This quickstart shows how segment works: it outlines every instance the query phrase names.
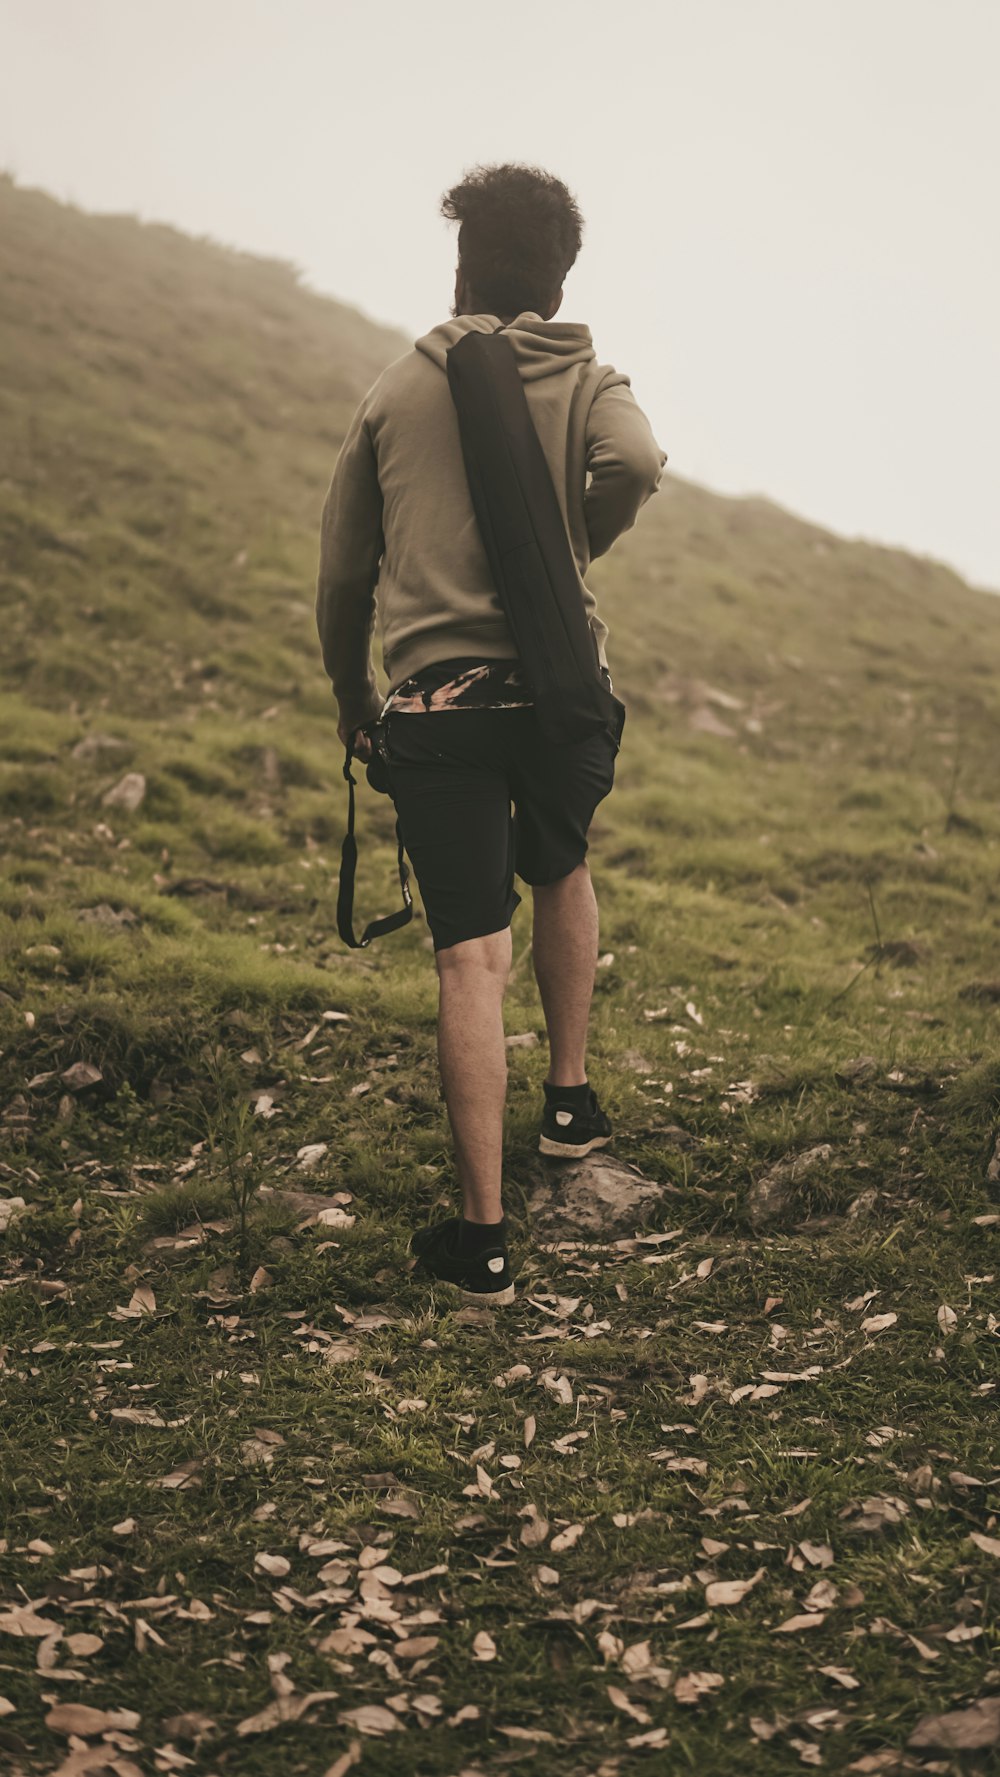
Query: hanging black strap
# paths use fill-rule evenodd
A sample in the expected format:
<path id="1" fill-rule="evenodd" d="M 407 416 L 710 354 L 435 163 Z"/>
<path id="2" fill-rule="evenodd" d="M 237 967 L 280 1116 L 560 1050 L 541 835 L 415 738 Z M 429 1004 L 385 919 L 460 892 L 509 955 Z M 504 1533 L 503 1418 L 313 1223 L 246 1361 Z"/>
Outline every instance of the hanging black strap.
<path id="1" fill-rule="evenodd" d="M 340 939 L 351 948 L 364 948 L 375 938 L 400 928 L 412 919 L 412 898 L 408 884 L 409 870 L 404 858 L 403 838 L 398 816 L 396 826 L 398 871 L 404 906 L 395 913 L 370 921 L 360 939 L 355 937 L 353 927 L 353 908 L 354 884 L 357 859 L 357 844 L 355 836 L 355 779 L 351 771 L 352 745 L 349 740 L 343 771 L 349 787 L 348 825 L 343 845 L 337 907 L 337 925 Z"/>

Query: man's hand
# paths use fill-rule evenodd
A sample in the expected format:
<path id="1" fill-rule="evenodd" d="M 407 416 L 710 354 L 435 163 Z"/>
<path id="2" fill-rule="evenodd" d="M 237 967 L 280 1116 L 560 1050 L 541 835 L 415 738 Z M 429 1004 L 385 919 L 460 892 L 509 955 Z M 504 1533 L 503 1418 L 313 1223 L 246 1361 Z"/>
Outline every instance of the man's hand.
<path id="1" fill-rule="evenodd" d="M 342 719 L 338 724 L 338 736 L 345 750 L 349 740 L 352 736 L 352 755 L 364 761 L 370 760 L 372 756 L 372 744 L 370 736 L 366 734 L 362 728 L 348 730 Z"/>

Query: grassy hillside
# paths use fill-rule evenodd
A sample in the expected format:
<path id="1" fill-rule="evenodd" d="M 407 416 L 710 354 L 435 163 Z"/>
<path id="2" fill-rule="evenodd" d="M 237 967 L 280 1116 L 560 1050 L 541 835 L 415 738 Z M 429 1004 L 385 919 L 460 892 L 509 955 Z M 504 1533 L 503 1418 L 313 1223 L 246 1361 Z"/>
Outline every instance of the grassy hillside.
<path id="1" fill-rule="evenodd" d="M 590 853 L 603 921 L 590 1070 L 619 1132 L 614 1152 L 665 1185 L 667 1213 L 638 1243 L 545 1250 L 526 1216 L 547 1050 L 530 960 L 530 894 L 516 916 L 507 1030 L 542 1041 L 510 1048 L 507 1177 L 521 1288 L 503 1319 L 461 1312 L 408 1273 L 407 1233 L 453 1189 L 435 1053 L 436 980 L 424 920 L 359 954 L 336 940 L 334 914 L 346 785 L 312 617 L 318 518 L 339 441 L 357 399 L 408 340 L 300 287 L 292 270 L 128 219 L 95 217 L 0 183 L 0 818 L 3 823 L 0 1222 L 10 1213 L 0 1285 L 3 1561 L 0 1743 L 17 1770 L 51 1770 L 73 1724 L 144 1770 L 489 1773 L 520 1755 L 540 1776 L 673 1770 L 986 1770 L 923 1718 L 998 1700 L 997 1201 L 1000 602 L 930 560 L 842 539 L 763 500 L 725 500 L 670 473 L 636 528 L 593 570 L 616 684 L 629 708 L 615 794 L 598 810 Z M 361 789 L 358 923 L 396 905 L 391 809 Z M 68 1703 L 138 1712 L 137 1724 L 53 1714 Z M 129 773 L 146 779 L 137 809 L 106 799 Z M 332 1219 L 319 1225 L 291 1189 L 320 1192 Z M 714 1582 L 754 1580 L 740 1602 L 722 1602 Z M 257 1193 L 241 1243 L 236 1193 Z M 299 1150 L 327 1144 L 309 1173 Z"/>

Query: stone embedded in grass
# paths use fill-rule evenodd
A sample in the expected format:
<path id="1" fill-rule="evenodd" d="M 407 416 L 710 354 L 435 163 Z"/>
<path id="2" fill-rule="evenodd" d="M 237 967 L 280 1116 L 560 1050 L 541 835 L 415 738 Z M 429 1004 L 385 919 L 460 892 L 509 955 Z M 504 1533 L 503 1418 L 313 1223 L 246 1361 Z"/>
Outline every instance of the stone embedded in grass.
<path id="1" fill-rule="evenodd" d="M 321 1225 L 350 1226 L 354 1217 L 344 1217 L 343 1206 L 354 1200 L 350 1192 L 338 1192 L 331 1195 L 324 1195 L 297 1190 L 290 1187 L 280 1188 L 263 1185 L 259 1189 L 258 1196 L 269 1203 L 273 1201 L 285 1205 L 298 1215 L 303 1223 L 317 1223 Z"/>
<path id="2" fill-rule="evenodd" d="M 114 930 L 138 926 L 140 922 L 137 914 L 129 906 L 116 909 L 105 901 L 94 906 L 78 910 L 77 917 L 80 921 L 107 929 Z"/>
<path id="3" fill-rule="evenodd" d="M 342 1338 L 333 1338 L 322 1349 L 322 1361 L 328 1365 L 334 1366 L 356 1362 L 361 1357 L 361 1348 L 356 1342 Z"/>
<path id="4" fill-rule="evenodd" d="M 647 1075 L 654 1071 L 653 1065 L 638 1049 L 630 1048 L 623 1052 L 621 1058 L 622 1064 L 637 1073 Z"/>
<path id="5" fill-rule="evenodd" d="M 963 1000 L 988 1004 L 995 1004 L 1000 1003 L 1000 979 L 989 979 L 987 980 L 974 980 L 959 990 L 958 997 Z"/>
<path id="6" fill-rule="evenodd" d="M 100 732 L 84 736 L 71 750 L 71 756 L 75 761 L 90 762 L 100 757 L 103 753 L 126 749 L 130 744 L 126 741 Z"/>
<path id="7" fill-rule="evenodd" d="M 62 1073 L 60 1077 L 69 1090 L 73 1092 L 81 1092 L 103 1082 L 103 1073 L 95 1065 L 81 1061 L 73 1064 Z"/>
<path id="8" fill-rule="evenodd" d="M 927 958 L 931 947 L 925 942 L 906 939 L 894 939 L 868 945 L 866 952 L 873 960 L 888 961 L 895 967 L 913 967 Z"/>
<path id="9" fill-rule="evenodd" d="M 536 1230 L 546 1235 L 602 1239 L 631 1234 L 646 1223 L 666 1201 L 666 1187 L 644 1176 L 636 1167 L 622 1163 L 604 1152 L 595 1152 L 579 1160 L 556 1159 L 542 1172 L 529 1192 L 529 1207 Z"/>
<path id="10" fill-rule="evenodd" d="M 1000 1696 L 987 1696 L 964 1708 L 939 1715 L 929 1715 L 922 1718 L 910 1735 L 907 1744 L 915 1748 L 951 1750 L 978 1750 L 1000 1745 Z"/>
<path id="11" fill-rule="evenodd" d="M 298 1169 L 302 1171 L 311 1171 L 315 1169 L 328 1152 L 328 1144 L 324 1142 L 319 1142 L 305 1145 L 297 1150 Z"/>
<path id="12" fill-rule="evenodd" d="M 859 1502 L 853 1501 L 839 1511 L 838 1517 L 846 1522 L 848 1531 L 866 1534 L 879 1534 L 889 1526 L 899 1523 L 910 1511 L 909 1505 L 899 1497 L 880 1494 L 870 1496 Z"/>
<path id="13" fill-rule="evenodd" d="M 146 778 L 141 772 L 126 773 L 121 780 L 104 794 L 101 800 L 103 806 L 120 808 L 129 813 L 136 812 L 145 799 L 147 788 Z"/>
<path id="14" fill-rule="evenodd" d="M 876 1057 L 864 1055 L 846 1061 L 838 1065 L 834 1071 L 834 1077 L 837 1083 L 846 1088 L 868 1082 L 877 1074 L 879 1065 Z"/>
<path id="15" fill-rule="evenodd" d="M 774 1164 L 753 1183 L 747 1197 L 746 1206 L 751 1225 L 755 1230 L 783 1219 L 792 1207 L 796 1197 L 795 1187 L 801 1178 L 814 1171 L 819 1165 L 829 1163 L 833 1157 L 833 1150 L 830 1144 L 822 1143 L 797 1154 L 786 1156 Z"/>

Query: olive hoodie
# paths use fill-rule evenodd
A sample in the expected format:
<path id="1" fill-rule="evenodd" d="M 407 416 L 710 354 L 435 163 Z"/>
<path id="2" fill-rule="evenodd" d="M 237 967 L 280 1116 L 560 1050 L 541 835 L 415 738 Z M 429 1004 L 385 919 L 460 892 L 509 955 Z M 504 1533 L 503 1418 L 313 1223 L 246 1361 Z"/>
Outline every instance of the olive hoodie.
<path id="1" fill-rule="evenodd" d="M 316 615 L 325 665 L 343 722 L 351 730 L 377 718 L 384 703 L 371 662 L 376 619 L 380 617 L 383 662 L 391 690 L 426 665 L 452 657 L 511 658 L 518 656 L 483 547 L 467 480 L 456 412 L 447 379 L 446 352 L 467 331 L 493 332 L 501 323 L 496 315 L 478 314 L 456 317 L 433 328 L 381 373 L 356 410 L 340 451 L 322 514 Z M 522 311 L 506 329 L 523 380 L 528 406 L 548 462 L 578 567 L 582 597 L 604 666 L 607 630 L 585 577 L 589 564 L 634 524 L 640 507 L 658 489 L 666 458 L 634 396 L 627 375 L 597 361 L 589 327 Z"/>

